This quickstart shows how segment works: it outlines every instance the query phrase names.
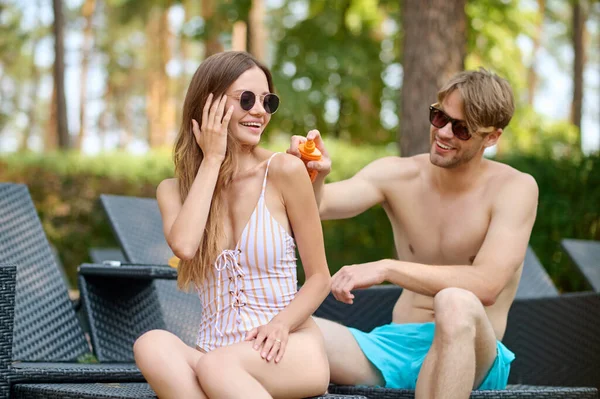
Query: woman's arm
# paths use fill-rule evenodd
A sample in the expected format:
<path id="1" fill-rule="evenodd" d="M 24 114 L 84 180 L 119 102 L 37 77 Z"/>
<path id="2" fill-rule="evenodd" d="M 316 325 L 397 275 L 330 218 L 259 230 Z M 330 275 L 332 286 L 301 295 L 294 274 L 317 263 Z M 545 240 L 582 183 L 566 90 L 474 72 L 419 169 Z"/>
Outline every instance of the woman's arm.
<path id="1" fill-rule="evenodd" d="M 274 356 L 276 363 L 280 360 L 285 350 L 288 332 L 293 332 L 313 314 L 330 292 L 330 283 L 331 279 L 326 260 L 321 222 L 319 218 L 318 210 L 312 186 L 304 165 L 301 160 L 293 156 L 284 154 L 273 158 L 269 175 L 282 194 L 288 218 L 290 222 L 305 272 L 306 278 L 305 283 L 288 306 L 272 319 L 268 325 L 259 327 L 248 334 L 247 340 L 255 338 L 255 349 L 259 348 L 263 341 L 265 342 L 261 352 L 262 357 L 271 360 Z"/>
<path id="2" fill-rule="evenodd" d="M 166 240 L 173 252 L 179 259 L 188 260 L 195 256 L 203 236 L 221 163 L 217 160 L 205 159 L 201 164 L 186 199 L 182 204 L 177 179 L 168 179 L 161 182 L 157 189 L 157 199 L 163 222 L 163 228 Z"/>
<path id="3" fill-rule="evenodd" d="M 305 282 L 292 302 L 274 318 L 290 326 L 291 331 L 295 330 L 309 317 L 313 314 L 330 292 L 330 276 L 325 253 L 322 227 L 314 194 L 311 184 L 302 161 L 292 156 L 282 155 L 279 163 L 281 167 L 277 177 L 282 192 L 287 214 L 295 239 L 306 277 Z"/>
<path id="4" fill-rule="evenodd" d="M 224 117 L 223 113 L 227 96 L 223 96 L 211 105 L 212 95 L 209 96 L 203 110 L 202 129 L 194 119 L 192 123 L 192 129 L 197 143 L 204 155 L 203 159 L 185 200 L 183 204 L 179 191 L 178 182 L 174 179 L 168 179 L 162 182 L 157 189 L 157 198 L 163 221 L 163 228 L 166 240 L 176 256 L 181 259 L 187 260 L 194 257 L 202 240 L 220 168 L 225 155 L 227 140 L 227 128 L 234 107 L 229 108 Z"/>

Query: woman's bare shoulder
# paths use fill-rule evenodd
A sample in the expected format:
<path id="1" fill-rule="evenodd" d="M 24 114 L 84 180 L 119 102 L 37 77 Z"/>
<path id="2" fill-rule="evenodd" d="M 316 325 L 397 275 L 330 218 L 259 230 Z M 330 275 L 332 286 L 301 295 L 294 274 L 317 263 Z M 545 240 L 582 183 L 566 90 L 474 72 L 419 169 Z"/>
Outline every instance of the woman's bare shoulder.
<path id="1" fill-rule="evenodd" d="M 285 153 L 278 153 L 271 161 L 269 168 L 269 175 L 279 180 L 303 178 L 305 173 L 308 176 L 304 163 L 298 158 L 296 156 Z"/>
<path id="2" fill-rule="evenodd" d="M 179 196 L 179 187 L 177 178 L 169 178 L 164 180 L 157 186 L 157 190 L 156 195 L 159 202 L 161 198 L 170 197 L 176 194 Z"/>

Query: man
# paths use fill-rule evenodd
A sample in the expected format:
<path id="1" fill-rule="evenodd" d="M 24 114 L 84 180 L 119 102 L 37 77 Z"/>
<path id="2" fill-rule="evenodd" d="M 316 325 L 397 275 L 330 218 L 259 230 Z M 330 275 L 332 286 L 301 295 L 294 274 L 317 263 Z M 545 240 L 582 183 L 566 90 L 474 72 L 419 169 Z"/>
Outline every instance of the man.
<path id="1" fill-rule="evenodd" d="M 317 130 L 310 131 L 306 138 L 315 140 L 323 155 L 322 161 L 308 163 L 308 167 L 319 171 L 314 187 L 322 219 L 351 218 L 378 204 L 382 204 L 392 225 L 398 260 L 385 259 L 370 263 L 344 266 L 333 276 L 332 291 L 336 299 L 351 305 L 353 298 L 352 290 L 371 286 L 387 281 L 403 287 L 403 291 L 393 310 L 393 322 L 366 333 L 325 320 L 317 320 L 324 334 L 330 363 L 332 382 L 340 384 L 375 385 L 397 388 L 415 388 L 417 398 L 468 398 L 472 389 L 505 389 L 513 355 L 500 341 L 505 331 L 508 312 L 516 292 L 529 239 L 536 216 L 538 189 L 534 178 L 510 167 L 484 158 L 484 149 L 497 143 L 514 112 L 513 94 L 509 84 L 498 76 L 482 69 L 459 73 L 438 92 L 438 102 L 429 107 L 431 153 L 404 158 L 387 157 L 372 162 L 350 179 L 324 185 L 324 180 L 331 168 L 331 162 Z M 306 139 L 295 135 L 288 152 L 298 156 L 298 144 Z"/>

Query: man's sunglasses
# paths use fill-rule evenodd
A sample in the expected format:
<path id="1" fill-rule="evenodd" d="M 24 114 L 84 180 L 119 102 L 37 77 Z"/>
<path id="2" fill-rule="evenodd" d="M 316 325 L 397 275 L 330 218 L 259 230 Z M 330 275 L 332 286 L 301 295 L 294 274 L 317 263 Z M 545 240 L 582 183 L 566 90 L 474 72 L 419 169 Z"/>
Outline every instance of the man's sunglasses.
<path id="1" fill-rule="evenodd" d="M 448 116 L 445 112 L 435 106 L 439 105 L 437 102 L 429 107 L 429 119 L 431 124 L 435 127 L 439 129 L 444 127 L 450 122 L 452 126 L 452 131 L 455 137 L 463 141 L 469 140 L 472 136 L 467 126 L 464 121 L 455 119 Z"/>
<path id="2" fill-rule="evenodd" d="M 244 91 L 238 96 L 231 96 L 234 98 L 238 99 L 240 103 L 241 108 L 246 111 L 250 111 L 254 107 L 256 100 L 256 95 L 251 91 Z M 263 96 L 263 107 L 268 114 L 274 114 L 277 110 L 280 102 L 279 98 L 276 94 L 270 93 Z"/>

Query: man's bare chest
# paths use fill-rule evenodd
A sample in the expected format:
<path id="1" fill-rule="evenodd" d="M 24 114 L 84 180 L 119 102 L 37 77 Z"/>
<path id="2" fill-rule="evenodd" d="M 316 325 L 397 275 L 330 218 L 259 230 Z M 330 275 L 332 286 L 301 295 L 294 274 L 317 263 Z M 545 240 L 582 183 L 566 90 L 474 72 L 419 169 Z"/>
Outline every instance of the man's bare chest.
<path id="1" fill-rule="evenodd" d="M 472 264 L 484 240 L 489 227 L 491 214 L 489 205 L 475 194 L 452 198 L 444 198 L 434 195 L 412 195 L 406 192 L 390 198 L 385 207 L 393 228 L 396 247 L 400 259 L 427 264 Z"/>

